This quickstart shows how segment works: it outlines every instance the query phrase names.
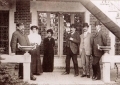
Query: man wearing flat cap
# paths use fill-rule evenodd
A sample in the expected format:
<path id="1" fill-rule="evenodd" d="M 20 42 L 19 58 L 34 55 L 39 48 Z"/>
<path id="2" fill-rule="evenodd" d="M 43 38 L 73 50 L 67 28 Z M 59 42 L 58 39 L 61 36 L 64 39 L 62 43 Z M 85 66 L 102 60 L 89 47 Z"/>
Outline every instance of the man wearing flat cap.
<path id="1" fill-rule="evenodd" d="M 80 37 L 78 32 L 77 32 L 74 24 L 71 24 L 70 27 L 70 32 L 66 40 L 67 45 L 67 49 L 66 62 L 66 71 L 62 74 L 65 75 L 70 73 L 70 63 L 71 57 L 74 65 L 74 67 L 75 72 L 74 76 L 78 76 L 79 75 L 78 64 L 77 57 L 78 49 L 80 41 Z"/>
<path id="2" fill-rule="evenodd" d="M 91 33 L 88 32 L 89 27 L 88 23 L 83 23 L 83 32 L 80 36 L 81 42 L 80 41 L 79 53 L 81 57 L 82 67 L 83 68 L 82 75 L 81 77 L 85 77 L 90 78 L 90 62 L 91 50 L 91 46 L 90 41 L 91 37 Z"/>
<path id="3" fill-rule="evenodd" d="M 102 23 L 101 25 L 100 21 L 96 21 L 95 24 L 96 31 L 95 35 L 92 36 L 91 40 L 92 52 L 93 60 L 92 64 L 93 74 L 92 79 L 95 80 L 100 80 L 101 78 L 101 73 L 100 66 L 99 62 L 101 58 L 104 53 L 104 51 L 99 49 L 98 50 L 98 45 L 101 46 L 107 46 L 107 36 L 105 32 L 103 31 L 102 31 L 101 27 Z"/>
<path id="4" fill-rule="evenodd" d="M 30 44 L 29 40 L 27 35 L 24 34 L 24 24 L 22 23 L 17 23 L 16 26 L 17 29 L 16 30 L 12 35 L 12 38 L 10 43 L 11 49 L 11 53 L 12 51 L 11 55 L 16 55 L 14 54 L 18 55 L 22 55 L 26 52 L 24 51 L 23 51 L 19 49 L 18 50 L 17 43 L 18 43 L 22 46 L 29 46 Z M 19 65 L 19 78 L 22 79 L 23 79 L 23 65 L 21 62 Z M 34 78 L 31 72 L 31 80 L 36 80 L 35 76 Z"/>

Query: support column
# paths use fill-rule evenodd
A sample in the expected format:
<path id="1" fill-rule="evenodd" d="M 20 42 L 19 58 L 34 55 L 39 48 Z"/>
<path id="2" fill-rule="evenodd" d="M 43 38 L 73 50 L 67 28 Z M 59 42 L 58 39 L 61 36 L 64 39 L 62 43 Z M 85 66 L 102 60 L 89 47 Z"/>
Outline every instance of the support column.
<path id="1" fill-rule="evenodd" d="M 115 35 L 114 37 L 113 33 L 109 32 L 110 41 L 111 45 L 110 44 L 111 48 L 111 49 L 109 53 L 112 57 L 113 56 L 115 55 Z M 114 62 L 111 62 L 111 69 L 115 68 L 114 67 Z"/>
<path id="2" fill-rule="evenodd" d="M 71 14 L 71 24 L 74 24 L 74 14 Z"/>
<path id="3" fill-rule="evenodd" d="M 31 24 L 29 25 L 33 26 L 31 25 L 36 25 L 37 27 L 38 23 L 38 19 L 37 8 L 35 7 L 38 7 L 34 5 L 36 5 L 36 1 L 30 1 L 33 3 L 29 3 L 32 5 L 30 7 L 31 17 L 32 15 L 31 20 Z"/>
<path id="4" fill-rule="evenodd" d="M 59 28 L 60 26 L 59 34 L 60 38 L 59 41 L 60 47 L 59 45 L 60 50 L 59 54 L 60 52 L 60 58 L 63 54 L 63 34 L 64 26 L 63 22 L 64 24 L 63 16 L 64 15 L 60 14 L 60 24 Z"/>
<path id="5" fill-rule="evenodd" d="M 90 13 L 91 12 L 87 11 L 85 13 L 85 23 L 86 21 L 89 25 L 89 28 L 88 30 L 91 34 L 91 30 L 90 19 Z"/>
<path id="6" fill-rule="evenodd" d="M 47 29 L 50 29 L 50 13 L 47 13 Z"/>
<path id="7" fill-rule="evenodd" d="M 110 63 L 104 62 L 103 65 L 103 81 L 106 83 L 110 82 Z"/>
<path id="8" fill-rule="evenodd" d="M 9 14 L 9 40 L 10 38 L 9 42 L 9 44 L 12 37 L 12 34 L 15 30 L 16 32 L 16 27 L 14 21 L 14 13 L 16 9 L 15 7 L 17 7 L 15 5 L 17 4 L 13 4 L 14 6 L 13 7 L 15 8 L 10 9 Z M 9 55 L 11 53 L 11 49 L 9 45 Z M 17 3 L 15 2 L 16 0 L 12 3 Z"/>

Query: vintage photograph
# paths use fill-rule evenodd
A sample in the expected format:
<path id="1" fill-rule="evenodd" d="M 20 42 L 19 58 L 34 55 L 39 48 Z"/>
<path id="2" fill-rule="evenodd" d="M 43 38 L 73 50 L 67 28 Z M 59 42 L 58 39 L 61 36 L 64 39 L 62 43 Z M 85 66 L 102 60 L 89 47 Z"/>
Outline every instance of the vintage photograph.
<path id="1" fill-rule="evenodd" d="M 0 0 L 0 85 L 120 85 L 120 0 Z"/>

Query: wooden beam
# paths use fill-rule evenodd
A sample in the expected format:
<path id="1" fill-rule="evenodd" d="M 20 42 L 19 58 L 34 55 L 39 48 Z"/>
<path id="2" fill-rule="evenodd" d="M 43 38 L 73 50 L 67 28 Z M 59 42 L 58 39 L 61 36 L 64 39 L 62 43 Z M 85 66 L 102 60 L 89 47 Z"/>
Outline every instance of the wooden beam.
<path id="1" fill-rule="evenodd" d="M 80 2 L 80 0 L 35 0 L 38 1 L 44 1 L 57 2 Z"/>

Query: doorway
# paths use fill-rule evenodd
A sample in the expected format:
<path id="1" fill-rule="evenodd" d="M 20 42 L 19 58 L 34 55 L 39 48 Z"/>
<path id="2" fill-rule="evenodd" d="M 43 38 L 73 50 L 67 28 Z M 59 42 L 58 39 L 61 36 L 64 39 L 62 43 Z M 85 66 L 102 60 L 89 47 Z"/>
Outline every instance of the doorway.
<path id="1" fill-rule="evenodd" d="M 7 54 L 9 53 L 9 11 L 0 11 L 0 48 L 3 48 L 4 50 L 4 52 L 2 53 Z"/>
<path id="2" fill-rule="evenodd" d="M 43 12 L 39 11 L 37 12 L 38 16 L 38 19 L 39 33 L 41 35 L 42 39 L 43 42 L 43 40 L 46 36 L 47 33 L 46 32 L 47 29 L 52 29 L 54 33 L 53 36 L 53 37 L 55 40 L 55 47 L 54 52 L 55 56 L 62 57 L 60 56 L 64 56 L 66 55 L 65 42 L 66 44 L 65 37 L 64 32 L 65 32 L 67 24 L 68 25 L 74 23 L 76 27 L 76 29 L 81 35 L 82 31 L 82 23 L 84 23 L 84 14 L 85 16 L 84 12 L 75 13 L 71 12 L 70 13 L 66 12 L 61 13 L 59 12 Z M 43 45 L 43 43 L 42 41 L 40 51 L 43 56 L 43 49 L 44 51 L 43 47 L 44 49 Z"/>

